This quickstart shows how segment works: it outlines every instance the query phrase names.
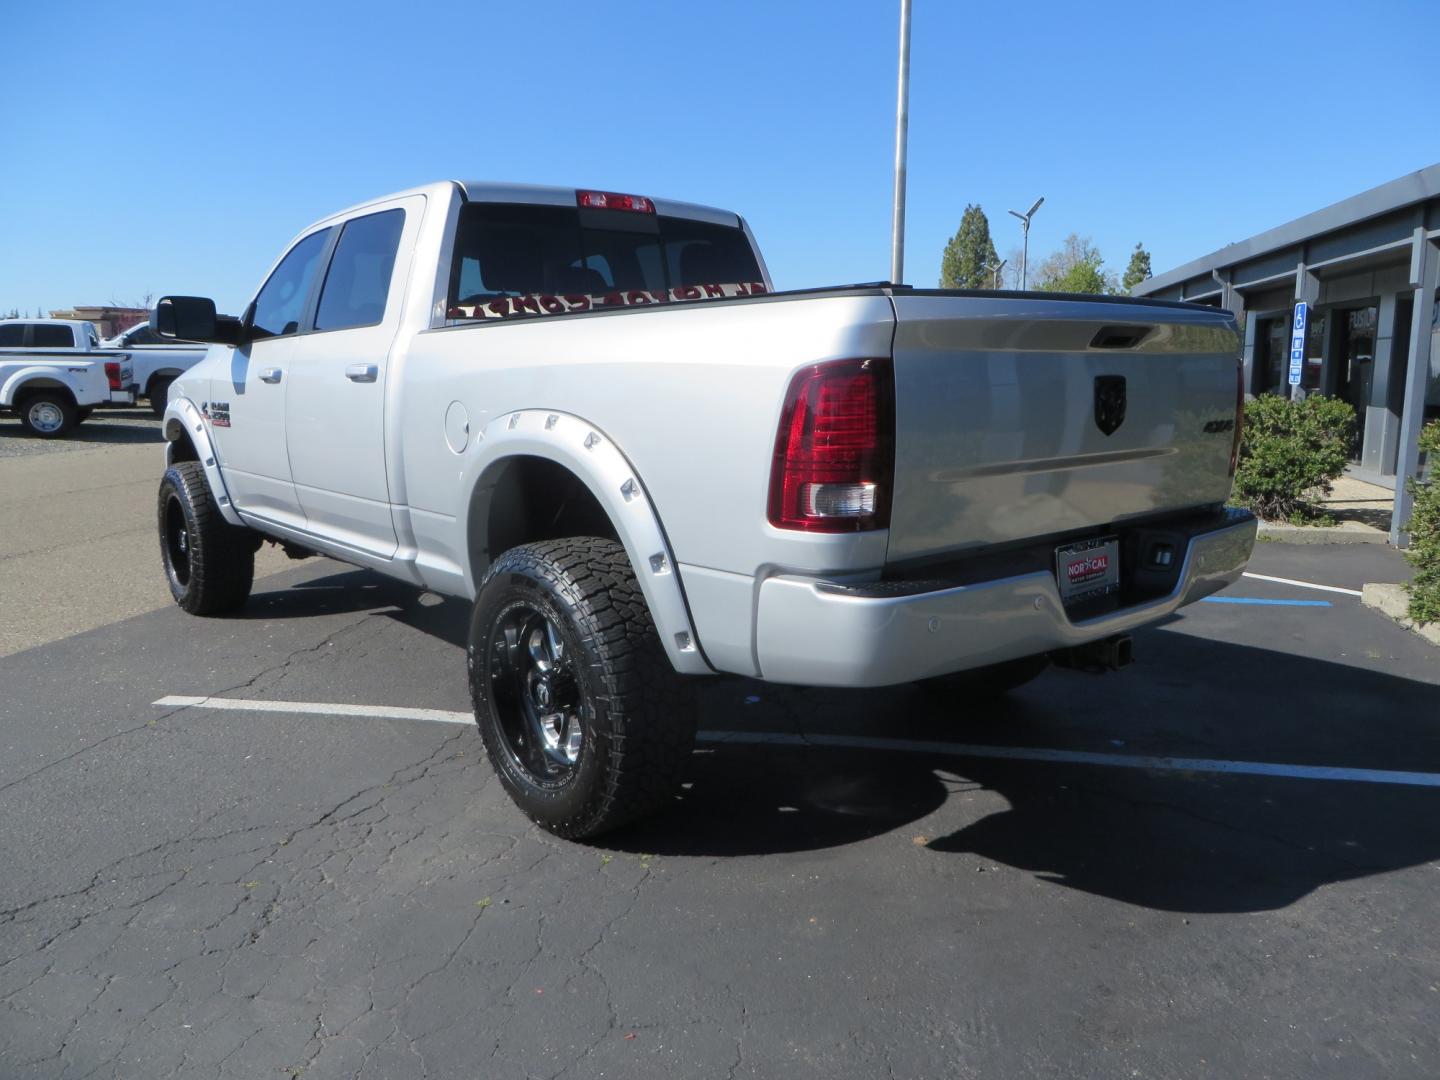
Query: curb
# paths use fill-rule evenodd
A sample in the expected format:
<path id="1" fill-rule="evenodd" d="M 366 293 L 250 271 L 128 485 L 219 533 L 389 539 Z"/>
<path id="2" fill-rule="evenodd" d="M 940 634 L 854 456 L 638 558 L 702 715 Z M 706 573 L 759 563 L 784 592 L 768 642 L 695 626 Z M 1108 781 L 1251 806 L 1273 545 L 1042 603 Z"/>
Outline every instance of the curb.
<path id="1" fill-rule="evenodd" d="M 1408 592 L 1402 584 L 1368 583 L 1362 587 L 1362 604 L 1374 608 L 1393 619 L 1403 627 L 1412 631 L 1432 644 L 1440 647 L 1440 623 L 1415 624 L 1408 616 Z"/>
<path id="2" fill-rule="evenodd" d="M 1355 525 L 1347 527 L 1296 526 L 1263 522 L 1259 523 L 1258 538 L 1270 542 L 1298 544 L 1352 544 L 1363 543 L 1384 544 L 1389 542 L 1388 534 L 1367 525 Z"/>

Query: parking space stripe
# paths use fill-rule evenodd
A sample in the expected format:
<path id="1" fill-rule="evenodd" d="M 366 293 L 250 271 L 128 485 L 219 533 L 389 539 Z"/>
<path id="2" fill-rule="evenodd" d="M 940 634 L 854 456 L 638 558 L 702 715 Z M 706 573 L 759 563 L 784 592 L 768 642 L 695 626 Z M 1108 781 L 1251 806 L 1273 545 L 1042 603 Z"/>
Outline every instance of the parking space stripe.
<path id="1" fill-rule="evenodd" d="M 1255 598 L 1220 596 L 1202 598 L 1203 602 L 1223 604 L 1244 604 L 1268 606 L 1322 607 L 1332 607 L 1331 601 L 1283 599 Z"/>
<path id="2" fill-rule="evenodd" d="M 765 745 L 818 746 L 848 749 L 881 750 L 976 758 L 1017 760 L 1088 765 L 1158 771 L 1198 772 L 1428 787 L 1440 787 L 1440 774 L 1231 760 L 1131 755 L 1025 747 L 1014 747 L 836 735 L 732 732 L 701 732 L 699 742 Z"/>
<path id="3" fill-rule="evenodd" d="M 414 720 L 458 724 L 471 724 L 475 721 L 472 713 L 420 708 L 357 705 L 334 703 L 282 701 L 210 697 L 168 696 L 153 702 L 155 706 L 319 715 L 351 716 L 368 718 Z"/>
<path id="4" fill-rule="evenodd" d="M 1359 597 L 1363 595 L 1363 591 L 1333 586 L 1313 583 L 1297 580 L 1254 573 L 1246 571 L 1243 576 L 1252 579 L 1341 594 Z"/>
<path id="5" fill-rule="evenodd" d="M 1434 773 L 1215 759 L 1118 754 L 1064 749 L 986 745 L 843 735 L 772 732 L 700 731 L 696 742 L 707 745 L 768 745 L 885 751 L 986 759 L 1002 759 L 1144 770 L 1262 776 L 1266 777 L 1440 788 L 1440 773 Z M 154 702 L 154 706 L 427 721 L 454 724 L 473 724 L 472 713 L 434 709 L 313 702 L 275 701 L 198 696 L 167 696 Z"/>

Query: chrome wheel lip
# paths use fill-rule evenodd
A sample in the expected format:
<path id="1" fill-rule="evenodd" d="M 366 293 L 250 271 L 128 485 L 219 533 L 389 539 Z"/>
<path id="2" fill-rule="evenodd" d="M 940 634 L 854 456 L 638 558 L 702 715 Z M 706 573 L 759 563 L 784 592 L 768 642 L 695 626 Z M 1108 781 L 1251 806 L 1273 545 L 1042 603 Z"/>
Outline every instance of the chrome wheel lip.
<path id="1" fill-rule="evenodd" d="M 556 622 L 532 602 L 518 600 L 504 607 L 492 622 L 487 644 L 490 705 L 509 759 L 534 782 L 548 786 L 564 785 L 574 778 L 585 756 L 588 709 L 569 649 Z"/>
<path id="2" fill-rule="evenodd" d="M 27 419 L 29 423 L 37 432 L 50 433 L 57 431 L 64 425 L 64 414 L 62 408 L 51 401 L 42 401 L 29 406 L 26 411 Z"/>

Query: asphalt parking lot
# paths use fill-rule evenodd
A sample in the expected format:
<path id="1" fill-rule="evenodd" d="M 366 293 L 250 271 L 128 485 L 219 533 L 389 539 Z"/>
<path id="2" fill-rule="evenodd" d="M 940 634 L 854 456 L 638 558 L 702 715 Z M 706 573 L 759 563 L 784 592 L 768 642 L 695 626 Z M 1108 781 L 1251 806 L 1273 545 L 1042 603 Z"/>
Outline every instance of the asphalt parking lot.
<path id="1" fill-rule="evenodd" d="M 1137 665 L 1100 678 L 1054 670 L 997 706 L 934 699 L 911 686 L 854 694 L 714 679 L 702 691 L 702 737 L 685 788 L 669 814 L 583 847 L 529 826 L 493 780 L 465 711 L 464 607 L 319 558 L 263 579 L 242 617 L 201 621 L 164 606 L 0 658 L 0 1076 L 9 1077 L 1227 1077 L 1435 1077 L 1440 1061 L 1440 653 L 1347 594 L 1253 578 L 1137 638 Z M 1348 589 L 1404 575 L 1398 555 L 1376 546 L 1310 548 L 1261 544 L 1252 572 Z"/>

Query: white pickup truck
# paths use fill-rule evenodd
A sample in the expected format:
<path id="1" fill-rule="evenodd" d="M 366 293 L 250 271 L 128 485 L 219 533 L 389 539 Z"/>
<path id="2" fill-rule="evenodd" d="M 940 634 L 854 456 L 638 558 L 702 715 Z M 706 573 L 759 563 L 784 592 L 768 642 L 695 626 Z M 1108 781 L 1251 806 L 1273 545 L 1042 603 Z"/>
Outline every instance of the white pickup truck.
<path id="1" fill-rule="evenodd" d="M 1241 393 L 1237 324 L 1227 311 L 1185 304 L 1078 296 L 920 290 L 883 284 L 776 293 L 744 221 L 731 212 L 636 195 L 477 183 L 439 183 L 356 206 L 307 228 L 284 252 L 241 317 L 218 316 L 211 300 L 166 296 L 151 317 L 159 334 L 221 345 L 174 383 L 165 415 L 167 464 L 157 516 L 165 571 L 178 604 L 197 615 L 231 612 L 248 598 L 257 546 L 269 538 L 471 601 L 469 688 L 490 760 L 517 804 L 542 826 L 564 837 L 592 836 L 671 799 L 694 739 L 693 677 L 721 672 L 788 683 L 857 687 L 942 679 L 959 702 L 1033 678 L 1051 657 L 1078 666 L 1117 666 L 1128 659 L 1128 633 L 1235 581 L 1248 561 L 1257 527 L 1251 515 L 1225 508 L 1236 460 Z"/>
<path id="2" fill-rule="evenodd" d="M 97 405 L 135 403 L 133 368 L 126 353 L 102 349 L 95 326 L 87 321 L 0 319 L 0 407 L 15 412 L 24 428 L 42 438 L 60 438 L 86 419 Z"/>
<path id="3" fill-rule="evenodd" d="M 207 348 L 204 344 L 189 342 L 167 342 L 154 331 L 146 321 L 127 329 L 105 342 L 105 348 L 127 352 L 133 368 L 133 379 L 139 396 L 146 398 L 156 416 L 163 416 L 170 386 L 174 379 L 204 358 Z"/>

